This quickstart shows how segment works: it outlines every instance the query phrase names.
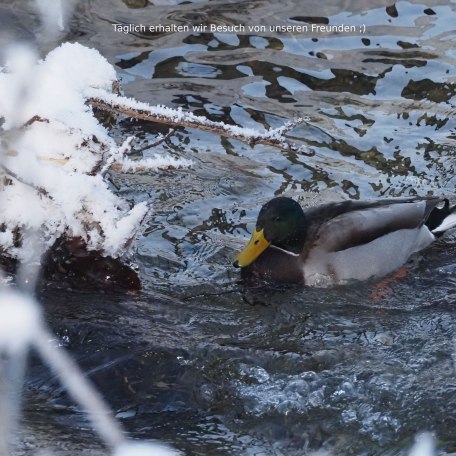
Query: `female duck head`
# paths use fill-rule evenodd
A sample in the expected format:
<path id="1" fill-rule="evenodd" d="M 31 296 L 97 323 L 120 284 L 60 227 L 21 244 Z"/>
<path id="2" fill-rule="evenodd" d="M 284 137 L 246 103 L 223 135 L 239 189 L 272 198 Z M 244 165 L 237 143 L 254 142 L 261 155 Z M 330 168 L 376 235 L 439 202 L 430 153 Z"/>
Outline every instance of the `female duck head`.
<path id="1" fill-rule="evenodd" d="M 265 204 L 261 209 L 259 214 L 254 232 L 249 242 L 242 252 L 235 258 L 234 265 L 238 267 L 245 267 L 252 263 L 267 248 L 271 245 L 292 253 L 297 254 L 301 253 L 303 249 L 306 231 L 306 219 L 303 211 L 300 205 L 292 199 L 287 197 L 277 197 Z"/>

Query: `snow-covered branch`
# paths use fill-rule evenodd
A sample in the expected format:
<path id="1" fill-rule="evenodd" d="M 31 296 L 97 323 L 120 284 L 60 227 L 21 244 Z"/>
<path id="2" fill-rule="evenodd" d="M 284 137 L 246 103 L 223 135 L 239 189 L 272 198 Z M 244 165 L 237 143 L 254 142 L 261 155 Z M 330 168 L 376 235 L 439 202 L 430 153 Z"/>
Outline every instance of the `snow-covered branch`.
<path id="1" fill-rule="evenodd" d="M 175 109 L 163 106 L 154 106 L 125 97 L 97 90 L 89 91 L 91 97 L 86 101 L 91 105 L 105 111 L 116 113 L 137 119 L 179 127 L 193 128 L 214 133 L 222 136 L 241 141 L 252 147 L 258 144 L 267 145 L 309 156 L 315 155 L 312 151 L 290 141 L 284 135 L 289 131 L 306 120 L 306 118 L 300 118 L 287 122 L 279 128 L 266 130 L 262 132 L 251 128 L 246 128 L 227 124 L 223 122 L 212 121 L 202 116 L 197 116 L 190 112 L 186 112 L 181 109 Z"/>

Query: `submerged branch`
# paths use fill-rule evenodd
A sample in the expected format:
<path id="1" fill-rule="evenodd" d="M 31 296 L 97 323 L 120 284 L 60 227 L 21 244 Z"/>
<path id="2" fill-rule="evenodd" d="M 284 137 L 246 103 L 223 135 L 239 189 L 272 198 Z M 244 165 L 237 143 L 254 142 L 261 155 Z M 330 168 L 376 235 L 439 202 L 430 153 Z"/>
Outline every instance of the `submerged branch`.
<path id="1" fill-rule="evenodd" d="M 313 156 L 314 152 L 307 149 L 288 140 L 284 135 L 293 128 L 307 119 L 301 118 L 287 122 L 284 126 L 262 132 L 249 128 L 245 128 L 226 124 L 222 122 L 211 121 L 202 116 L 197 116 L 192 113 L 185 113 L 179 109 L 173 109 L 160 106 L 153 107 L 145 103 L 140 103 L 124 97 L 102 94 L 88 98 L 87 103 L 101 110 L 115 113 L 142 120 L 179 127 L 193 128 L 215 133 L 221 136 L 241 141 L 253 147 L 259 144 L 268 145 L 308 156 Z"/>
<path id="2" fill-rule="evenodd" d="M 160 137 L 155 141 L 135 150 L 136 153 L 140 153 L 143 152 L 148 149 L 153 148 L 168 140 L 169 138 L 175 134 L 176 130 L 171 128 L 165 135 L 160 135 Z"/>

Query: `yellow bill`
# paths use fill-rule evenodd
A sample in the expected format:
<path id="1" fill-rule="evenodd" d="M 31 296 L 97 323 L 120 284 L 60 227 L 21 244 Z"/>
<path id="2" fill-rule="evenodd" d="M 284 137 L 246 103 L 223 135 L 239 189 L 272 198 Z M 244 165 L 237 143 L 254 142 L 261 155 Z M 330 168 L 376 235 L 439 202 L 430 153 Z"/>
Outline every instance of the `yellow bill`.
<path id="1" fill-rule="evenodd" d="M 245 248 L 237 255 L 234 261 L 234 265 L 239 267 L 243 267 L 247 266 L 257 259 L 260 254 L 270 245 L 270 242 L 266 240 L 263 233 L 264 229 L 258 231 L 255 229 L 249 242 Z"/>

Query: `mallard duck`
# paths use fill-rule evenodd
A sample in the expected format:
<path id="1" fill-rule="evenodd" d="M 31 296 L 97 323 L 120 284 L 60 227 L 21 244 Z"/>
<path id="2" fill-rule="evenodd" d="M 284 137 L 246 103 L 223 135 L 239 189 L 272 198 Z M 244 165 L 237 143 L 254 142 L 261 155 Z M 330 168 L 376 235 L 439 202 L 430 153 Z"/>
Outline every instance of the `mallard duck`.
<path id="1" fill-rule="evenodd" d="M 328 286 L 347 283 L 352 280 L 366 280 L 370 278 L 384 276 L 403 266 L 412 254 L 425 248 L 449 229 L 456 227 L 456 206 L 451 207 L 447 199 L 435 197 L 423 197 L 369 201 L 352 201 L 334 202 L 304 209 L 293 199 L 286 197 L 276 197 L 261 208 L 253 234 L 247 246 L 235 257 L 234 266 L 243 268 L 243 276 L 251 276 L 283 282 L 300 283 L 309 286 Z"/>

